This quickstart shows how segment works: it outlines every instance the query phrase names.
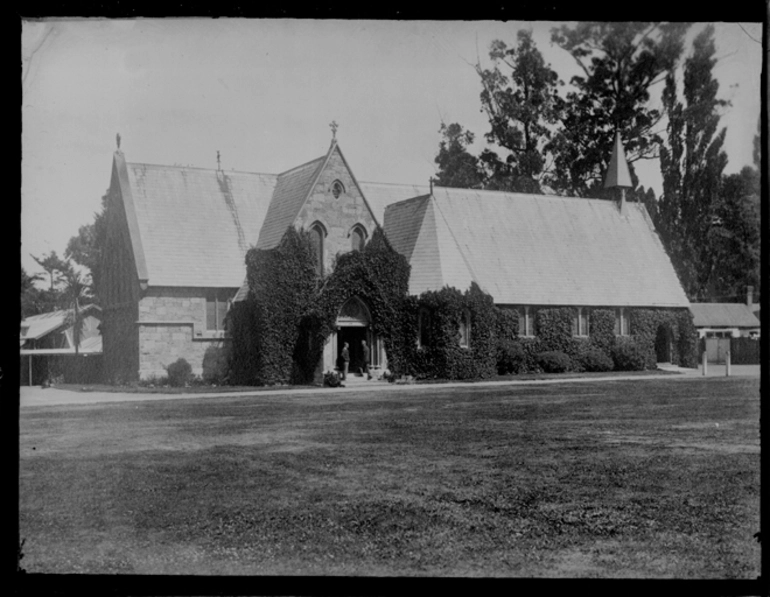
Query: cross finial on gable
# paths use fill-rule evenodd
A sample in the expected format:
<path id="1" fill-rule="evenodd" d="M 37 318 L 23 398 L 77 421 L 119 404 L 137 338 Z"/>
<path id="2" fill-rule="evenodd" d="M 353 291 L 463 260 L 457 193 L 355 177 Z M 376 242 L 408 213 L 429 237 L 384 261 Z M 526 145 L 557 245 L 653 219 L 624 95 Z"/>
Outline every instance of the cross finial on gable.
<path id="1" fill-rule="evenodd" d="M 117 149 L 120 150 L 121 137 L 120 133 L 117 133 L 116 136 Z"/>
<path id="2" fill-rule="evenodd" d="M 438 180 L 432 176 L 431 176 L 429 180 L 430 190 L 430 194 L 433 194 L 433 189 L 434 183 L 438 182 Z"/>
<path id="3" fill-rule="evenodd" d="M 218 151 L 217 149 L 217 170 L 221 170 L 220 153 L 219 149 Z"/>
<path id="4" fill-rule="evenodd" d="M 336 132 L 338 128 L 339 125 L 333 120 L 329 125 L 332 131 L 333 135 L 333 139 L 336 139 Z"/>

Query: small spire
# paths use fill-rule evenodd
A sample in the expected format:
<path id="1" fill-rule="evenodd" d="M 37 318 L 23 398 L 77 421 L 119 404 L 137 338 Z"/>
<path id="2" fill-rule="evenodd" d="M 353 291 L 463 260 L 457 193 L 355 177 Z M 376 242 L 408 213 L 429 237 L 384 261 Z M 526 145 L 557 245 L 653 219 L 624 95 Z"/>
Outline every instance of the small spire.
<path id="1" fill-rule="evenodd" d="M 620 135 L 620 132 L 616 132 L 616 137 L 605 181 L 604 188 L 623 187 L 633 187 L 627 162 L 625 157 Z"/>
<path id="2" fill-rule="evenodd" d="M 116 135 L 116 139 L 117 149 L 119 152 L 120 148 L 121 140 L 121 136 L 119 132 Z"/>
<path id="3" fill-rule="evenodd" d="M 333 140 L 337 139 L 336 138 L 336 132 L 338 128 L 339 125 L 333 120 L 329 125 L 332 131 L 333 135 Z"/>
<path id="4" fill-rule="evenodd" d="M 220 152 L 221 151 L 217 150 L 217 170 L 221 170 Z"/>
<path id="5" fill-rule="evenodd" d="M 630 188 L 633 186 L 627 162 L 625 157 L 619 130 L 616 134 L 615 142 L 604 184 L 604 188 L 616 188 L 619 195 L 618 200 L 618 207 L 621 215 L 626 215 L 626 200 L 625 196 L 626 188 Z"/>

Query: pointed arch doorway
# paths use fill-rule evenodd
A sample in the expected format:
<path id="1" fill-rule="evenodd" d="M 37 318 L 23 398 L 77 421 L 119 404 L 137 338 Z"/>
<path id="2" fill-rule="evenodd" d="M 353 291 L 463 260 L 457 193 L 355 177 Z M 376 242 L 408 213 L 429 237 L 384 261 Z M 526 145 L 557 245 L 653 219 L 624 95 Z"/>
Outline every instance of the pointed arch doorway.
<path id="1" fill-rule="evenodd" d="M 364 301 L 358 297 L 354 296 L 344 303 L 339 312 L 336 322 L 336 332 L 332 334 L 326 366 L 327 370 L 337 368 L 341 370 L 342 366 L 342 350 L 345 343 L 349 345 L 350 362 L 349 373 L 356 374 L 363 366 L 363 350 L 362 341 L 366 341 L 370 349 L 370 368 L 376 369 L 385 367 L 385 352 L 382 343 L 377 335 L 372 331 L 372 318 L 370 310 Z"/>

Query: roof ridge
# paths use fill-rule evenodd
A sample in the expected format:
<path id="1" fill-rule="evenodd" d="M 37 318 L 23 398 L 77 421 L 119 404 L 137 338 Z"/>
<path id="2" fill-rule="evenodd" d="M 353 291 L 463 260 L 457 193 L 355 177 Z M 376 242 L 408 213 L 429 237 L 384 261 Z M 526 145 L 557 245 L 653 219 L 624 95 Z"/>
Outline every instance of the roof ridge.
<path id="1" fill-rule="evenodd" d="M 201 170 L 214 173 L 218 172 L 222 172 L 225 174 L 233 173 L 257 175 L 264 176 L 279 176 L 279 174 L 263 172 L 244 171 L 231 169 L 232 170 L 219 170 L 215 168 L 207 168 L 196 166 L 166 165 L 168 164 L 157 164 L 138 162 L 126 162 L 126 166 L 138 166 L 158 168 L 189 169 Z"/>
<path id="2" fill-rule="evenodd" d="M 595 201 L 604 203 L 613 204 L 613 201 L 606 199 L 573 196 L 569 195 L 564 195 L 542 194 L 495 190 L 487 189 L 475 189 L 460 187 L 444 187 L 434 186 L 434 190 L 443 190 L 450 192 L 471 191 L 475 193 L 491 194 L 500 196 L 511 195 L 522 197 L 540 198 L 547 199 L 572 199 L 584 201 Z M 635 201 L 629 203 L 641 203 Z"/>
<path id="3" fill-rule="evenodd" d="M 366 181 L 362 180 L 360 184 L 374 185 L 401 186 L 407 186 L 422 187 L 429 188 L 429 185 L 420 184 L 416 183 L 400 183 L 388 182 Z"/>

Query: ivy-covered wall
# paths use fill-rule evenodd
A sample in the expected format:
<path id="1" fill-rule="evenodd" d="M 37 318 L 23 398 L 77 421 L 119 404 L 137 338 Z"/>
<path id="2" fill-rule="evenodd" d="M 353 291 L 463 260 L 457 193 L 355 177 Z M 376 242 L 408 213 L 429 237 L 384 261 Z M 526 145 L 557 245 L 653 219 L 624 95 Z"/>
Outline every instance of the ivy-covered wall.
<path id="1" fill-rule="evenodd" d="M 429 314 L 427 319 L 429 343 L 416 349 L 408 371 L 419 378 L 465 379 L 490 377 L 495 374 L 497 355 L 497 313 L 491 296 L 484 292 L 473 282 L 470 288 L 464 293 L 454 288 L 446 287 L 438 291 L 425 291 L 413 304 L 415 308 Z M 460 327 L 463 316 L 469 325 L 468 346 L 460 346 Z M 418 336 L 414 335 L 411 344 L 415 347 Z"/>
<path id="2" fill-rule="evenodd" d="M 684 309 L 628 309 L 632 336 L 616 337 L 614 309 L 590 309 L 589 337 L 573 337 L 574 307 L 543 308 L 536 311 L 536 337 L 519 337 L 517 311 L 494 306 L 493 298 L 474 284 L 465 292 L 449 287 L 412 297 L 408 293 L 410 268 L 404 256 L 394 251 L 379 228 L 362 251 L 353 251 L 337 255 L 333 269 L 322 278 L 316 274 L 313 251 L 308 234 L 290 226 L 278 247 L 268 250 L 251 249 L 246 256 L 247 273 L 250 290 L 248 298 L 233 307 L 227 319 L 230 338 L 229 381 L 236 384 L 271 384 L 320 382 L 324 347 L 334 330 L 341 307 L 354 296 L 366 303 L 372 318 L 372 330 L 384 343 L 390 371 L 397 376 L 408 374 L 424 379 L 457 379 L 488 378 L 497 373 L 520 373 L 545 370 L 592 371 L 655 368 L 658 333 L 662 328 L 672 345 L 672 361 L 689 368 L 697 365 L 697 337 L 690 312 Z M 468 346 L 460 342 L 462 321 L 469 325 Z M 427 329 L 420 333 L 420 320 Z"/>
<path id="3" fill-rule="evenodd" d="M 229 379 L 231 383 L 253 385 L 318 382 L 318 368 L 326 341 L 335 329 L 336 319 L 342 305 L 350 298 L 356 296 L 365 302 L 371 313 L 373 332 L 383 340 L 391 369 L 396 373 L 404 373 L 407 360 L 409 331 L 408 320 L 408 284 L 410 267 L 403 256 L 393 250 L 379 228 L 375 231 L 363 251 L 353 251 L 337 256 L 332 271 L 323 277 L 316 275 L 313 251 L 308 234 L 291 226 L 287 231 L 278 247 L 269 250 L 251 249 L 246 256 L 247 275 L 250 291 L 247 299 L 234 306 L 229 316 L 229 333 L 232 339 L 229 357 Z"/>

